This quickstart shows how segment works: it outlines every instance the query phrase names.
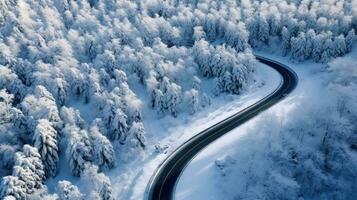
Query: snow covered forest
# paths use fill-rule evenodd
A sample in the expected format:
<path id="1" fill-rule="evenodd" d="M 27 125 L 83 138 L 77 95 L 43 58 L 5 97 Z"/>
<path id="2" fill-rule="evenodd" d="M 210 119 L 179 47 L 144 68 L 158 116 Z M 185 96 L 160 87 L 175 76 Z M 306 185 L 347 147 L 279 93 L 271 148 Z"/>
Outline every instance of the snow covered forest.
<path id="1" fill-rule="evenodd" d="M 253 82 L 256 62 L 253 50 L 263 50 L 275 47 L 281 55 L 287 56 L 294 62 L 311 61 L 319 63 L 327 63 L 350 52 L 357 38 L 357 2 L 353 0 L 253 0 L 222 1 L 196 0 L 135 0 L 0 0 L 0 161 L 0 175 L 2 179 L 0 185 L 0 199 L 19 199 L 98 199 L 109 200 L 116 199 L 110 178 L 106 175 L 111 169 L 122 165 L 116 161 L 116 155 L 128 150 L 143 154 L 151 144 L 147 136 L 155 137 L 155 133 L 146 131 L 145 124 L 169 115 L 175 120 L 185 113 L 192 115 L 210 106 L 212 100 L 218 96 L 230 94 L 239 95 Z M 354 100 L 342 102 L 339 112 L 344 120 L 331 118 L 327 128 L 342 134 L 325 135 L 331 142 L 335 136 L 342 146 L 348 144 L 356 151 L 356 127 L 351 123 L 357 119 L 357 110 L 346 110 L 348 102 L 355 109 L 356 96 L 348 97 Z M 331 84 L 347 94 L 356 93 L 356 64 L 351 60 L 342 66 L 340 61 L 334 61 L 328 65 L 335 75 L 331 77 Z M 57 176 L 60 166 L 68 169 L 83 182 L 91 183 L 89 188 L 81 188 L 67 180 L 59 181 L 54 194 L 47 191 L 46 180 Z M 339 156 L 332 163 L 338 163 L 350 153 L 338 145 L 324 146 L 324 152 L 339 147 Z M 354 156 L 344 177 L 356 175 Z M 302 167 L 299 172 L 306 175 L 304 181 L 308 186 L 312 172 Z M 319 191 L 325 191 L 330 182 L 318 179 Z M 151 119 L 142 117 L 143 110 L 151 110 Z M 310 164 L 323 162 L 317 158 L 309 160 Z M 339 166 L 329 165 L 331 170 L 341 170 Z M 351 64 L 354 68 L 343 67 Z M 276 199 L 279 195 L 268 198 Z M 324 129 L 325 121 L 320 127 Z M 283 189 L 277 192 L 285 193 Z"/>

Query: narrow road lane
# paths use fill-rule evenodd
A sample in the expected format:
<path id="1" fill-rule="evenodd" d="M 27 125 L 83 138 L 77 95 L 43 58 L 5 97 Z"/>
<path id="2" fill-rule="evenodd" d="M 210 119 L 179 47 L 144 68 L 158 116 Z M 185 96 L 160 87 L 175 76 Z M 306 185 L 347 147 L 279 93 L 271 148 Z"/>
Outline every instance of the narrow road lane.
<path id="1" fill-rule="evenodd" d="M 166 200 L 173 199 L 175 185 L 180 175 L 187 164 L 192 160 L 194 156 L 209 144 L 230 131 L 267 109 L 281 100 L 294 90 L 298 82 L 298 78 L 295 72 L 287 66 L 278 62 L 256 55 L 256 58 L 261 62 L 274 69 L 282 76 L 283 80 L 277 89 L 270 94 L 259 101 L 216 124 L 204 130 L 190 139 L 173 152 L 160 166 L 152 177 L 147 188 L 145 199 L 152 200 Z"/>

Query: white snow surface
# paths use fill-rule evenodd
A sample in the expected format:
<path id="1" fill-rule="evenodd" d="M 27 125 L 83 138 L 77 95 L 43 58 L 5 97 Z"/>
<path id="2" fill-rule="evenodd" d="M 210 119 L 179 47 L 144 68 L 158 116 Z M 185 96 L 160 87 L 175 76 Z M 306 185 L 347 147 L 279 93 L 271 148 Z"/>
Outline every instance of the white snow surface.
<path id="1" fill-rule="evenodd" d="M 184 170 L 175 188 L 175 200 L 199 200 L 232 199 L 237 192 L 235 189 L 237 184 L 241 184 L 237 177 L 223 180 L 229 182 L 221 183 L 222 179 L 216 180 L 221 175 L 215 164 L 215 161 L 225 159 L 226 164 L 231 164 L 235 167 L 239 167 L 239 163 L 234 158 L 229 157 L 239 151 L 239 155 L 248 156 L 258 149 L 263 147 L 259 147 L 259 142 L 255 143 L 248 139 L 249 144 L 246 143 L 242 144 L 241 141 L 250 137 L 256 137 L 255 132 L 251 130 L 260 122 L 260 120 L 266 117 L 276 116 L 282 122 L 289 117 L 289 111 L 297 106 L 300 99 L 307 95 L 311 95 L 324 96 L 320 87 L 324 87 L 322 83 L 322 79 L 318 77 L 320 74 L 315 72 L 320 70 L 322 65 L 309 62 L 299 64 L 293 63 L 287 58 L 270 54 L 265 52 L 259 52 L 258 54 L 280 62 L 292 68 L 298 74 L 299 80 L 298 86 L 293 92 L 280 102 L 275 105 L 246 123 L 234 129 L 208 146 L 195 157 Z M 252 166 L 255 168 L 264 167 L 264 163 L 259 166 Z M 230 173 L 229 171 L 223 173 Z"/>

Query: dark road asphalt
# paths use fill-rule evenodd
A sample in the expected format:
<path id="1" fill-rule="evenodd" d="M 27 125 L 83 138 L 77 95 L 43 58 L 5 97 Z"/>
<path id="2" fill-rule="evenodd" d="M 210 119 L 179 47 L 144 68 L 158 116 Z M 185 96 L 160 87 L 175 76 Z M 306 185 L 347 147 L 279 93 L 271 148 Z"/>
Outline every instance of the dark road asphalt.
<path id="1" fill-rule="evenodd" d="M 152 200 L 164 200 L 173 199 L 175 184 L 186 165 L 188 164 L 197 153 L 218 138 L 262 112 L 278 102 L 294 90 L 298 82 L 298 78 L 295 72 L 288 67 L 280 63 L 260 56 L 255 56 L 259 61 L 276 70 L 282 76 L 283 80 L 279 87 L 273 92 L 261 100 L 239 112 L 212 126 L 204 130 L 183 144 L 168 157 L 157 170 L 154 175 L 153 175 L 147 188 L 145 199 Z"/>

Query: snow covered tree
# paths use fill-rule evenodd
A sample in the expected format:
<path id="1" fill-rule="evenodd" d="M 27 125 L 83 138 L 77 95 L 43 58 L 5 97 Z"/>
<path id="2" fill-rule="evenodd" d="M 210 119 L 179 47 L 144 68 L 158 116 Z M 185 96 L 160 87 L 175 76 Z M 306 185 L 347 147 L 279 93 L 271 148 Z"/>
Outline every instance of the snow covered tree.
<path id="1" fill-rule="evenodd" d="M 112 190 L 110 182 L 103 182 L 103 186 L 101 190 L 99 192 L 99 196 L 102 197 L 103 200 L 114 200 L 115 198 L 114 199 L 114 194 L 111 193 L 113 193 Z"/>
<path id="2" fill-rule="evenodd" d="M 0 186 L 0 198 L 4 199 L 7 197 L 12 196 L 16 198 L 14 199 L 26 199 L 27 195 L 27 192 L 25 186 L 25 182 L 21 180 L 16 176 L 5 176 L 4 178 L 3 176 Z"/>
<path id="3" fill-rule="evenodd" d="M 110 128 L 109 131 L 109 138 L 114 141 L 115 140 L 122 142 L 126 137 L 128 133 L 129 128 L 128 123 L 128 118 L 126 114 L 119 108 L 114 112 L 112 111 L 108 118 L 107 123 Z"/>
<path id="4" fill-rule="evenodd" d="M 266 44 L 269 40 L 269 25 L 265 17 L 264 16 L 260 16 L 258 19 L 258 23 L 259 25 L 257 37 L 258 37 L 257 39 L 262 42 Z"/>
<path id="5" fill-rule="evenodd" d="M 273 14 L 269 16 L 268 21 L 270 33 L 273 36 L 275 36 L 280 34 L 282 27 L 281 20 L 282 22 L 281 17 L 282 16 L 278 14 L 278 13 L 273 13 Z"/>
<path id="6" fill-rule="evenodd" d="M 5 89 L 1 90 L 0 91 L 0 127 L 3 127 L 4 131 L 6 129 L 10 132 L 6 135 L 2 134 L 2 137 L 13 137 L 11 140 L 20 139 L 17 137 L 21 137 L 27 134 L 28 134 L 26 118 L 22 112 L 20 110 L 13 106 L 14 102 L 14 95 L 7 93 Z M 15 131 L 20 134 L 18 135 L 14 135 L 10 134 L 11 130 Z M 6 141 L 0 139 L 0 141 L 6 143 Z M 26 140 L 28 139 L 24 137 L 22 139 Z M 23 133 L 25 133 L 23 135 L 19 135 Z M 11 143 L 13 142 L 9 142 L 7 143 Z"/>
<path id="7" fill-rule="evenodd" d="M 223 74 L 225 75 L 220 76 L 216 81 L 216 86 L 215 91 L 216 95 L 217 95 L 223 92 L 231 92 L 233 89 L 233 81 L 232 74 L 229 72 L 227 71 Z"/>
<path id="8" fill-rule="evenodd" d="M 44 167 L 41 160 L 41 156 L 36 148 L 29 145 L 24 145 L 22 152 L 20 152 L 16 153 L 15 159 L 15 163 L 12 176 L 16 177 L 24 183 L 23 188 L 26 194 L 30 194 L 34 193 L 37 189 L 40 189 L 44 187 L 45 174 Z"/>
<path id="9" fill-rule="evenodd" d="M 98 173 L 98 167 L 94 165 L 88 164 L 86 164 L 86 166 L 82 176 L 81 177 L 82 181 L 86 183 L 91 183 L 90 185 L 92 186 L 94 191 L 92 192 L 91 196 L 95 196 L 97 199 L 106 200 L 113 200 L 115 199 L 113 193 L 112 187 L 110 181 L 110 180 L 106 175 L 102 173 Z"/>
<path id="10" fill-rule="evenodd" d="M 347 50 L 347 48 L 344 35 L 342 35 L 342 34 L 334 38 L 334 47 L 336 52 L 336 56 L 341 56 L 345 54 L 346 54 Z"/>
<path id="11" fill-rule="evenodd" d="M 194 41 L 198 41 L 202 39 L 205 39 L 206 37 L 206 35 L 204 31 L 202 26 L 195 26 L 193 30 L 193 39 Z"/>
<path id="12" fill-rule="evenodd" d="M 16 198 L 14 196 L 10 195 L 9 196 L 5 196 L 4 199 L 5 200 L 16 200 Z"/>
<path id="13" fill-rule="evenodd" d="M 76 127 L 71 126 L 67 127 L 66 127 L 64 131 L 71 135 L 71 136 L 68 143 L 69 147 L 67 150 L 67 155 L 69 159 L 69 163 L 72 174 L 76 176 L 80 176 L 83 171 L 85 167 L 85 164 L 94 160 L 94 157 L 92 148 L 90 140 L 86 131 L 84 130 L 80 130 Z"/>
<path id="14" fill-rule="evenodd" d="M 163 90 L 163 96 L 160 98 L 159 111 L 169 111 L 172 116 L 177 117 L 178 107 L 182 100 L 182 94 L 181 87 L 176 84 L 172 82 L 166 77 L 165 76 L 160 84 L 160 88 L 162 92 Z"/>
<path id="15" fill-rule="evenodd" d="M 84 130 L 86 122 L 81 118 L 79 110 L 77 110 L 72 107 L 70 107 L 62 106 L 61 110 L 60 111 L 60 116 L 64 125 L 74 125 Z"/>
<path id="16" fill-rule="evenodd" d="M 63 180 L 64 181 L 59 181 L 58 184 L 57 188 L 58 194 L 60 200 L 83 200 L 84 198 L 84 196 L 80 191 L 78 187 L 70 183 L 69 181 Z"/>
<path id="17" fill-rule="evenodd" d="M 269 40 L 269 25 L 265 17 L 266 16 L 260 15 L 255 17 L 249 18 L 247 27 L 250 33 L 249 38 L 249 43 L 254 47 L 259 47 L 260 44 L 267 44 L 267 43 Z"/>
<path id="18" fill-rule="evenodd" d="M 18 103 L 22 100 L 26 93 L 26 89 L 25 85 L 21 82 L 17 75 L 10 69 L 8 67 L 1 65 L 0 66 L 0 89 L 5 89 L 9 92 L 14 95 L 14 103 Z"/>
<path id="19" fill-rule="evenodd" d="M 329 39 L 325 40 L 323 49 L 324 49 L 322 54 L 321 57 L 321 61 L 324 62 L 328 62 L 331 58 L 335 57 L 335 48 L 333 42 L 331 38 L 327 38 Z"/>
<path id="20" fill-rule="evenodd" d="M 169 110 L 172 116 L 177 117 L 179 104 L 181 103 L 182 99 L 182 92 L 181 87 L 174 83 L 172 83 L 169 90 L 166 92 L 164 97 L 168 103 Z"/>
<path id="21" fill-rule="evenodd" d="M 306 37 L 304 32 L 302 32 L 296 37 L 292 37 L 291 40 L 291 48 L 292 58 L 298 61 L 304 61 L 307 57 L 306 48 L 307 44 Z"/>
<path id="22" fill-rule="evenodd" d="M 353 29 L 349 31 L 345 39 L 346 41 L 347 52 L 350 52 L 352 50 L 353 44 L 354 44 L 356 40 L 356 37 L 355 30 Z"/>
<path id="23" fill-rule="evenodd" d="M 290 49 L 290 40 L 291 38 L 290 31 L 284 26 L 281 33 L 282 41 L 282 52 L 283 56 L 286 56 L 287 54 Z"/>
<path id="24" fill-rule="evenodd" d="M 12 169 L 14 164 L 14 157 L 17 150 L 18 152 L 19 146 L 17 145 L 5 144 L 10 141 L 6 141 L 4 138 L 0 138 L 3 140 L 0 144 L 0 160 L 2 161 L 0 165 L 2 173 L 3 174 L 9 174 L 9 171 L 10 173 Z M 12 135 L 8 133 L 11 138 Z M 12 138 L 15 139 L 19 139 L 17 138 Z"/>
<path id="25" fill-rule="evenodd" d="M 45 172 L 47 177 L 51 176 L 55 176 L 57 171 L 57 164 L 59 160 L 57 140 L 57 132 L 52 126 L 50 122 L 46 119 L 42 119 L 40 120 L 39 120 L 34 133 L 33 136 L 34 145 L 38 150 L 41 156 L 42 161 L 44 165 Z"/>
<path id="26" fill-rule="evenodd" d="M 199 93 L 196 89 L 192 89 L 188 91 L 187 91 L 185 95 L 185 100 L 186 98 L 187 105 L 189 109 L 189 113 L 192 114 L 196 113 L 199 109 L 200 105 Z"/>
<path id="27" fill-rule="evenodd" d="M 115 159 L 114 155 L 114 151 L 113 147 L 107 138 L 100 133 L 97 127 L 93 126 L 95 127 L 91 127 L 90 131 L 90 135 L 93 147 L 93 154 L 95 155 L 96 159 L 96 163 L 103 169 L 111 169 L 114 165 L 114 159 Z"/>
<path id="28" fill-rule="evenodd" d="M 228 44 L 234 48 L 239 52 L 244 50 L 249 47 L 248 46 L 249 33 L 247 31 L 244 23 L 240 22 L 237 24 L 236 24 L 232 22 L 230 20 L 225 28 L 225 33 L 224 37 L 227 44 Z"/>
<path id="29" fill-rule="evenodd" d="M 315 62 L 319 62 L 321 59 L 322 54 L 323 50 L 323 35 L 321 34 L 319 34 L 312 38 L 313 49 L 312 52 L 312 58 Z"/>
<path id="30" fill-rule="evenodd" d="M 60 122 L 60 119 L 57 107 L 56 102 L 51 93 L 43 86 L 36 86 L 34 93 L 35 94 L 27 95 L 21 104 L 21 108 L 24 114 L 30 117 L 29 119 L 30 127 L 33 131 L 37 123 L 33 120 L 46 119 L 53 123 Z"/>
<path id="31" fill-rule="evenodd" d="M 201 72 L 204 76 L 210 77 L 214 76 L 213 75 L 210 63 L 211 58 L 212 54 L 211 52 L 213 51 L 212 48 L 207 41 L 201 40 L 195 42 L 192 52 L 195 60 L 199 67 Z"/>
<path id="32" fill-rule="evenodd" d="M 146 132 L 144 126 L 142 122 L 133 122 L 129 131 L 129 139 L 131 143 L 135 146 L 140 146 L 141 148 L 145 148 L 146 146 L 146 137 L 145 139 Z"/>

